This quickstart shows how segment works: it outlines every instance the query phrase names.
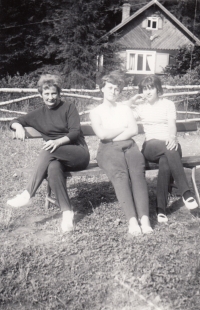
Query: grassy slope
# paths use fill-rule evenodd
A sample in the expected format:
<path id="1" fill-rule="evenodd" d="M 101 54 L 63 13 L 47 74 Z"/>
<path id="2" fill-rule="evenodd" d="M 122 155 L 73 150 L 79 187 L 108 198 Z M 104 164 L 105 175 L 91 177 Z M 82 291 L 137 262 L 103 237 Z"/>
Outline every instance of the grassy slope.
<path id="1" fill-rule="evenodd" d="M 127 224 L 118 204 L 112 187 L 106 177 L 96 178 L 85 178 L 68 181 L 69 193 L 76 211 L 76 227 L 74 232 L 69 235 L 61 235 L 60 226 L 61 214 L 57 208 L 53 207 L 48 211 L 44 210 L 45 181 L 32 202 L 31 206 L 15 210 L 6 207 L 6 200 L 24 188 L 29 175 L 20 175 L 18 169 L 24 167 L 33 167 L 36 156 L 41 146 L 41 141 L 28 141 L 24 143 L 11 140 L 8 130 L 2 130 L 0 141 L 1 145 L 0 184 L 1 201 L 0 206 L 0 304 L 2 310 L 9 309 L 69 309 L 77 310 L 82 309 L 93 310 L 102 309 L 137 310 L 166 309 L 196 310 L 200 308 L 200 261 L 199 257 L 200 249 L 199 237 L 200 227 L 199 212 L 190 213 L 182 204 L 179 196 L 175 192 L 170 201 L 169 216 L 169 224 L 158 224 L 155 215 L 155 196 L 156 172 L 147 172 L 147 179 L 149 188 L 151 221 L 154 231 L 153 235 L 139 237 L 131 239 L 127 235 Z M 200 154 L 200 135 L 189 135 L 180 139 L 184 148 L 184 154 Z M 89 141 L 92 157 L 95 157 L 96 140 L 92 137 Z M 138 142 L 141 146 L 142 138 L 137 137 Z M 150 301 L 156 306 L 151 308 Z M 200 171 L 198 177 L 200 188 Z M 191 171 L 187 171 L 188 178 Z"/>

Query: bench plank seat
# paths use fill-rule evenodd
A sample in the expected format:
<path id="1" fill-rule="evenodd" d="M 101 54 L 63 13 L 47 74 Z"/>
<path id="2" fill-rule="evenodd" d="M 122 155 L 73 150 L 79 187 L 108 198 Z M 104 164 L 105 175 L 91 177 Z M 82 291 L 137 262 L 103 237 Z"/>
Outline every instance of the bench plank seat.
<path id="1" fill-rule="evenodd" d="M 65 172 L 65 176 L 68 177 L 76 176 L 95 175 L 95 176 L 99 175 L 104 174 L 104 171 L 100 168 L 99 167 L 97 162 L 95 161 L 91 162 L 90 162 L 88 166 L 85 170 L 75 171 Z M 189 156 L 187 157 L 183 157 L 182 160 L 183 167 L 192 169 L 194 167 L 200 166 L 200 156 Z M 145 170 L 157 170 L 158 168 L 158 164 L 156 163 L 146 162 Z"/>

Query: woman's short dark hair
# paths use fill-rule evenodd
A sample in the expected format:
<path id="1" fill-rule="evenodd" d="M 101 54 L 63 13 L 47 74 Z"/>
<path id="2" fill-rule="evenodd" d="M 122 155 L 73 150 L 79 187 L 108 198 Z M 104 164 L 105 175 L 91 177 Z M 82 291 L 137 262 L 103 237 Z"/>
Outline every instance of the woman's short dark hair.
<path id="1" fill-rule="evenodd" d="M 123 74 L 120 70 L 116 70 L 109 73 L 110 74 L 104 75 L 101 79 L 101 80 L 99 84 L 99 88 L 102 89 L 106 84 L 106 82 L 111 83 L 118 86 L 121 93 L 122 89 L 123 90 L 125 83 L 125 77 L 124 72 Z"/>
<path id="2" fill-rule="evenodd" d="M 60 94 L 62 86 L 62 80 L 60 76 L 51 74 L 42 74 L 40 78 L 37 85 L 38 85 L 38 91 L 41 95 L 44 89 L 48 89 L 53 86 L 57 88 L 58 94 Z"/>
<path id="3" fill-rule="evenodd" d="M 149 88 L 148 87 L 152 88 L 152 87 L 157 89 L 157 93 L 160 95 L 164 94 L 163 93 L 163 90 L 161 81 L 159 77 L 155 75 L 149 75 L 151 76 L 146 76 L 145 78 L 141 80 L 138 86 L 139 88 L 139 93 L 143 93 L 144 86 L 145 87 Z"/>

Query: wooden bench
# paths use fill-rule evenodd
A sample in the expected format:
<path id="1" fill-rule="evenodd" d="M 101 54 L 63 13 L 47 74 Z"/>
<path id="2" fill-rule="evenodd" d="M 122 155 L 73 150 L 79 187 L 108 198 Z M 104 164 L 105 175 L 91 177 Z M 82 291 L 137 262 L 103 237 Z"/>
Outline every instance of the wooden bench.
<path id="1" fill-rule="evenodd" d="M 184 167 L 192 170 L 191 179 L 193 188 L 196 198 L 197 202 L 200 208 L 200 198 L 199 193 L 196 182 L 196 169 L 200 167 L 200 156 L 188 156 L 182 158 L 182 163 Z M 97 161 L 91 161 L 87 168 L 87 169 L 79 171 L 73 172 L 65 172 L 66 177 L 81 176 L 91 175 L 92 176 L 97 176 L 105 173 L 104 171 L 98 167 Z M 177 121 L 177 132 L 193 132 L 198 130 L 197 126 L 197 122 L 193 121 L 190 122 L 186 121 Z M 26 138 L 30 139 L 37 138 L 42 138 L 41 134 L 38 131 L 31 127 L 25 127 Z M 91 126 L 91 125 L 85 124 L 81 125 L 84 136 L 95 136 L 95 134 Z M 47 184 L 47 194 L 45 200 L 45 207 L 49 209 L 49 202 L 54 204 L 57 202 L 51 198 L 51 190 L 49 184 Z M 158 164 L 146 162 L 146 170 L 153 170 L 158 169 Z M 138 124 L 139 134 L 143 133 L 143 128 L 142 124 Z"/>

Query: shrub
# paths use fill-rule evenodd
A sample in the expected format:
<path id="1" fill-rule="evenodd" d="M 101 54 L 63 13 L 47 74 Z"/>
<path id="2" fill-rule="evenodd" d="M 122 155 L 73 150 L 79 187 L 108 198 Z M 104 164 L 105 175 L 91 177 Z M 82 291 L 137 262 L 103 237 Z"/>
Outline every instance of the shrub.
<path id="1" fill-rule="evenodd" d="M 174 63 L 170 65 L 167 66 L 164 70 L 165 73 L 171 76 L 181 76 L 187 73 L 187 71 L 191 69 L 192 70 L 199 66 L 200 64 L 200 47 L 198 46 L 185 45 L 180 48 L 177 53 L 174 57 Z"/>

